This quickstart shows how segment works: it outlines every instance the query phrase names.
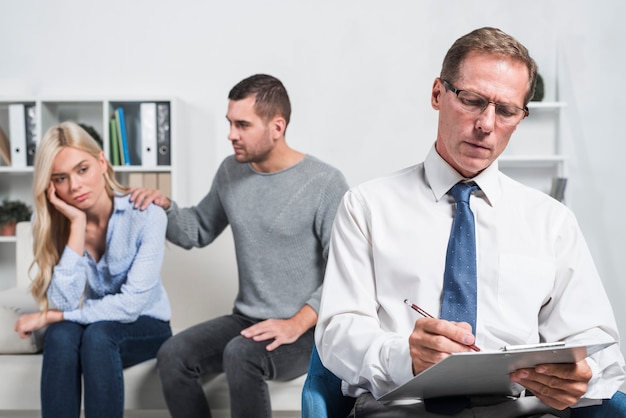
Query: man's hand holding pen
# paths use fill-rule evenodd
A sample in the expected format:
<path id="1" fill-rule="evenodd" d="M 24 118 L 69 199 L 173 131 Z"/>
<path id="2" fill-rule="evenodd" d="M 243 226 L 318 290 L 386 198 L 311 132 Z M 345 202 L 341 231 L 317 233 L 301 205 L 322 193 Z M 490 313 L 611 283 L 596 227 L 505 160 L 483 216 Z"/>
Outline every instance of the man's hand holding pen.
<path id="1" fill-rule="evenodd" d="M 434 318 L 424 310 L 406 300 L 405 303 L 424 317 L 415 322 L 414 330 L 409 337 L 410 354 L 412 359 L 413 372 L 414 376 L 453 353 L 457 352 L 480 351 L 478 347 L 474 345 L 475 338 L 472 332 L 471 326 L 467 323 L 458 323 Z"/>
<path id="2" fill-rule="evenodd" d="M 472 334 L 470 325 L 466 323 L 456 323 L 444 320 L 433 318 L 421 318 L 415 322 L 414 330 L 409 337 L 410 354 L 412 359 L 413 371 L 414 375 L 418 374 L 429 367 L 445 358 L 451 353 L 473 351 L 470 347 L 474 342 L 475 338 Z"/>

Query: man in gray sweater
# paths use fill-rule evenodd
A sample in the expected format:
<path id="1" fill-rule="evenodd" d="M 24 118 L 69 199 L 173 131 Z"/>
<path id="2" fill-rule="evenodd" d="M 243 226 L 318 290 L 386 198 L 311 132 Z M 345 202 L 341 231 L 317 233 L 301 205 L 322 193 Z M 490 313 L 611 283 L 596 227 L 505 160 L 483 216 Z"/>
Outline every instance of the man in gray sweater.
<path id="1" fill-rule="evenodd" d="M 196 207 L 180 208 L 157 190 L 135 189 L 131 195 L 136 207 L 146 208 L 152 201 L 166 209 L 168 216 L 167 240 L 185 248 L 207 246 L 230 224 L 236 249 L 239 278 L 239 288 L 232 314 L 208 320 L 175 335 L 162 346 L 158 355 L 158 368 L 165 398 L 172 417 L 211 417 L 210 410 L 199 380 L 200 376 L 225 372 L 229 385 L 232 417 L 271 417 L 271 406 L 266 380 L 289 380 L 306 372 L 314 341 L 314 331 L 328 252 L 330 232 L 338 205 L 348 186 L 341 172 L 320 160 L 292 149 L 286 144 L 285 135 L 291 112 L 289 97 L 282 83 L 270 75 L 255 75 L 241 81 L 230 91 L 227 118 L 230 125 L 229 138 L 235 153 L 222 161 L 209 192 Z"/>

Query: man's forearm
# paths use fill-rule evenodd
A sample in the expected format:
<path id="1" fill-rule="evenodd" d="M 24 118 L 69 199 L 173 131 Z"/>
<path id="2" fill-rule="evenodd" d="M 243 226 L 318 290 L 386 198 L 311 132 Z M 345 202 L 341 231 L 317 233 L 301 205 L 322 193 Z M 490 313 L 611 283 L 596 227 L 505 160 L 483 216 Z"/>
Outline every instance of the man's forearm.
<path id="1" fill-rule="evenodd" d="M 294 322 L 297 326 L 299 330 L 299 335 L 302 335 L 316 324 L 318 316 L 316 311 L 309 305 L 305 304 L 290 320 Z"/>

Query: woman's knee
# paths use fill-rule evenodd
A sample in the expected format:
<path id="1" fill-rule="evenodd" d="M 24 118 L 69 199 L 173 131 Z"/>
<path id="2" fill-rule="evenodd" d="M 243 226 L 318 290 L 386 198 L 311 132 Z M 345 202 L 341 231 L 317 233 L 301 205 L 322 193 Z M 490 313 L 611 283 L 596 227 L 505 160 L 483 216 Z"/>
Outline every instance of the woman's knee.
<path id="1" fill-rule="evenodd" d="M 83 350 L 94 351 L 107 350 L 118 345 L 111 322 L 104 321 L 102 322 L 96 322 L 91 324 L 86 327 L 83 335 L 82 342 Z"/>
<path id="2" fill-rule="evenodd" d="M 47 370 L 51 365 L 56 370 L 65 370 L 68 374 L 80 363 L 80 355 L 81 339 L 83 328 L 78 324 L 64 321 L 50 325 L 45 335 L 43 351 L 44 365 Z"/>
<path id="3" fill-rule="evenodd" d="M 52 349 L 56 347 L 62 347 L 64 350 L 73 347 L 80 347 L 83 333 L 84 333 L 84 327 L 77 323 L 66 321 L 62 321 L 49 325 L 44 338 L 44 349 Z"/>

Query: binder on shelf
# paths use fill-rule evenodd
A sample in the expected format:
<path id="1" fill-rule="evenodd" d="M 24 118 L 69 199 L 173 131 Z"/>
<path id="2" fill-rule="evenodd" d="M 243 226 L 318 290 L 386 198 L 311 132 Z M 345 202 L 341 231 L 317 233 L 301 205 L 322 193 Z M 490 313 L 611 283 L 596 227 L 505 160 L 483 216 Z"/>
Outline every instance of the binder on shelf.
<path id="1" fill-rule="evenodd" d="M 110 153 L 109 160 L 113 166 L 118 166 L 121 164 L 120 157 L 119 142 L 117 134 L 117 125 L 115 117 L 112 117 L 109 122 L 109 134 L 110 144 L 109 151 Z"/>
<path id="2" fill-rule="evenodd" d="M 145 102 L 140 104 L 141 148 L 141 165 L 145 167 L 153 167 L 157 165 L 157 105 L 153 102 Z"/>
<path id="3" fill-rule="evenodd" d="M 11 149 L 9 140 L 2 128 L 0 126 L 0 159 L 3 164 L 7 166 L 11 166 Z"/>
<path id="4" fill-rule="evenodd" d="M 157 130 L 157 144 L 158 148 L 157 165 L 170 165 L 171 161 L 170 148 L 170 103 L 162 102 L 156 104 Z"/>
<path id="5" fill-rule="evenodd" d="M 34 162 L 35 154 L 38 142 L 37 133 L 37 121 L 36 108 L 35 104 L 28 104 L 24 106 L 25 116 L 25 123 L 26 145 L 26 162 L 28 166 L 33 166 Z"/>
<path id="6" fill-rule="evenodd" d="M 563 202 L 564 198 L 564 193 L 567 182 L 567 177 L 554 177 L 552 183 L 552 188 L 551 186 L 550 196 L 551 196 L 560 202 Z"/>
<path id="7" fill-rule="evenodd" d="M 118 133 L 121 143 L 121 149 L 120 153 L 121 161 L 123 165 L 131 165 L 130 155 L 128 141 L 127 133 L 127 129 L 124 114 L 124 110 L 122 107 L 118 107 L 115 112 L 117 120 L 118 128 Z"/>
<path id="8" fill-rule="evenodd" d="M 25 110 L 25 106 L 22 104 L 9 104 L 9 124 L 12 166 L 18 168 L 26 167 L 27 160 L 26 155 L 26 133 Z"/>

